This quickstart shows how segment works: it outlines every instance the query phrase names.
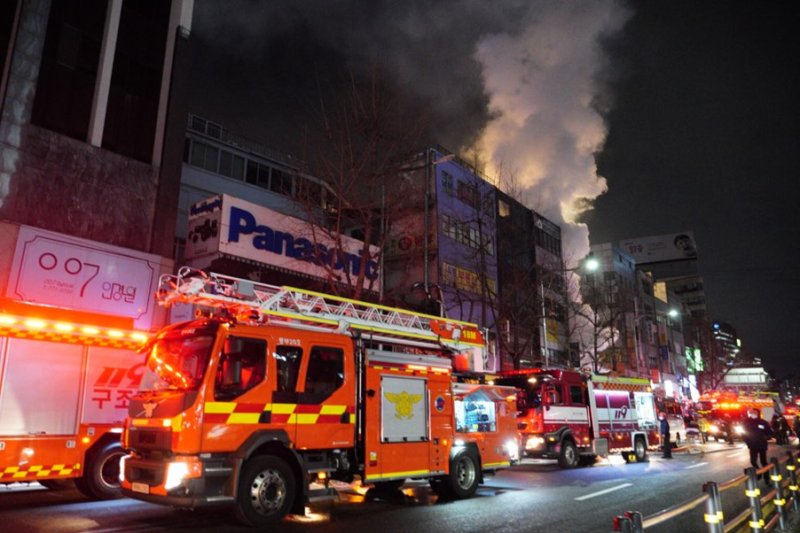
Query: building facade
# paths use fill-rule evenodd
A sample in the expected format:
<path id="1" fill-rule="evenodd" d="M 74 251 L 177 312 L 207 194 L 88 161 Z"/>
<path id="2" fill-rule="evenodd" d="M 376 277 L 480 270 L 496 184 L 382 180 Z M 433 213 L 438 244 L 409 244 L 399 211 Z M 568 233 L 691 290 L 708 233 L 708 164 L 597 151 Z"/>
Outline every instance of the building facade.
<path id="1" fill-rule="evenodd" d="M 153 3 L 92 0 L 77 5 L 67 0 L 23 0 L 2 3 L 0 38 L 2 69 L 0 92 L 0 209 L 4 295 L 10 298 L 134 318 L 138 327 L 149 329 L 160 325 L 151 297 L 159 273 L 171 271 L 182 143 L 182 119 L 189 53 L 188 47 L 193 1 L 187 0 Z"/>

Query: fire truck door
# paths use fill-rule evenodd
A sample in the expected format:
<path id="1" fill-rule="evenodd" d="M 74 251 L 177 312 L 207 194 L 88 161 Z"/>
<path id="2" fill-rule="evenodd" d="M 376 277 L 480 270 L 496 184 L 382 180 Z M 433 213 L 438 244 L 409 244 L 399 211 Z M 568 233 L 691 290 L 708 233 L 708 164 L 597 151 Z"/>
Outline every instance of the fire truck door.
<path id="1" fill-rule="evenodd" d="M 295 415 L 296 425 L 296 445 L 298 449 L 326 449 L 352 446 L 355 438 L 355 381 L 354 362 L 351 345 L 334 346 L 316 345 L 312 344 L 305 359 L 305 368 L 300 377 Z"/>
<path id="2" fill-rule="evenodd" d="M 267 407 L 272 404 L 270 383 L 274 378 L 267 371 L 267 339 L 230 335 L 225 341 L 214 376 L 213 398 L 206 402 L 203 429 L 204 448 L 210 452 L 234 449 L 241 441 L 244 433 L 255 429 L 256 425 L 275 423 L 275 421 Z"/>
<path id="3" fill-rule="evenodd" d="M 381 377 L 380 404 L 381 434 L 381 477 L 386 479 L 424 475 L 430 473 L 430 462 L 428 424 L 429 416 L 428 409 L 429 403 L 427 381 L 422 378 L 385 375 Z"/>

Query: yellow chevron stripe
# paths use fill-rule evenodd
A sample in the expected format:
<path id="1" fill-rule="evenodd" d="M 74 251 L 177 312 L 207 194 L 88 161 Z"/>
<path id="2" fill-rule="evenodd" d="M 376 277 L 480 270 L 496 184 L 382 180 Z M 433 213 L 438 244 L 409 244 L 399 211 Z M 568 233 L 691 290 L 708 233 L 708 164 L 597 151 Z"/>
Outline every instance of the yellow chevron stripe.
<path id="1" fill-rule="evenodd" d="M 233 413 L 236 407 L 236 402 L 207 402 L 205 405 L 205 413 L 214 414 L 228 414 Z"/>
<path id="2" fill-rule="evenodd" d="M 320 414 L 327 415 L 329 414 L 334 415 L 339 415 L 345 412 L 347 405 L 323 405 L 321 409 Z"/>
<path id="3" fill-rule="evenodd" d="M 231 424 L 254 424 L 258 423 L 260 413 L 233 413 L 229 415 L 226 423 Z"/>
<path id="4" fill-rule="evenodd" d="M 275 414 L 293 414 L 297 406 L 296 404 L 272 404 L 272 412 Z"/>
<path id="5" fill-rule="evenodd" d="M 307 413 L 303 413 L 305 414 L 300 414 L 296 415 L 298 424 L 315 424 L 319 418 L 319 414 Z"/>

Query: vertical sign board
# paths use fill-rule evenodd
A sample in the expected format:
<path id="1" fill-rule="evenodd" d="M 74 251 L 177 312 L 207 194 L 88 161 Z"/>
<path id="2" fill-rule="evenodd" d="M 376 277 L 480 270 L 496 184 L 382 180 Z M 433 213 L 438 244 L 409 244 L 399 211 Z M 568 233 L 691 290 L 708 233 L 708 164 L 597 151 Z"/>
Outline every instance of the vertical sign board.
<path id="1" fill-rule="evenodd" d="M 153 326 L 153 313 L 154 303 L 151 296 L 155 291 L 161 269 L 161 257 L 21 225 L 17 242 L 7 290 L 7 297 L 36 303 L 78 310 L 132 318 L 136 328 L 149 329 Z"/>

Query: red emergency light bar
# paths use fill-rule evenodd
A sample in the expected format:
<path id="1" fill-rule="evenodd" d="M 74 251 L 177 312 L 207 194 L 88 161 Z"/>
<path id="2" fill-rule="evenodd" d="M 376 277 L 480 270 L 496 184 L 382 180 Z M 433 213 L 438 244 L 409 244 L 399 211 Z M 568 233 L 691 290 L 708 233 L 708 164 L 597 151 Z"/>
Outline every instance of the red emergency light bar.
<path id="1" fill-rule="evenodd" d="M 148 340 L 149 336 L 146 332 L 132 330 L 133 320 L 125 317 L 116 317 L 43 306 L 38 306 L 16 301 L 3 301 L 0 305 L 0 335 L 18 338 L 74 343 L 81 342 L 91 344 L 130 349 L 136 349 Z"/>

